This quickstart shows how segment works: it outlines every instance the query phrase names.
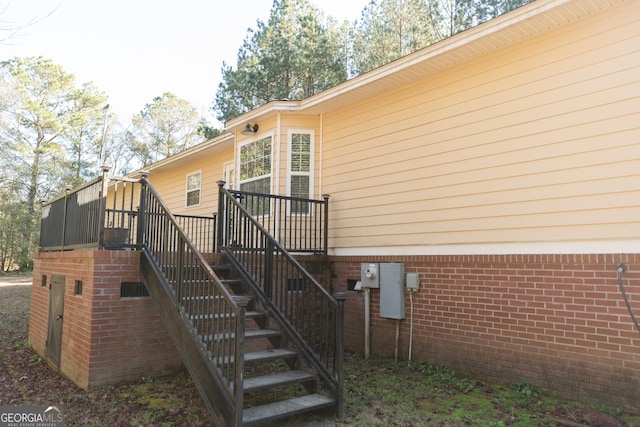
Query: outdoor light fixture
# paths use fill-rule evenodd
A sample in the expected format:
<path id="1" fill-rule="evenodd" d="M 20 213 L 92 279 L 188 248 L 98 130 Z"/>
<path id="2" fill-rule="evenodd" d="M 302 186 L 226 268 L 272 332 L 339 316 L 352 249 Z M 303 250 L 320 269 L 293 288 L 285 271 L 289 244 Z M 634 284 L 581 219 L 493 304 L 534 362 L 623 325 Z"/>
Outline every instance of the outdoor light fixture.
<path id="1" fill-rule="evenodd" d="M 247 124 L 245 128 L 241 133 L 243 135 L 251 135 L 255 134 L 258 130 L 259 129 L 258 124 L 254 124 L 253 126 L 248 123 Z"/>

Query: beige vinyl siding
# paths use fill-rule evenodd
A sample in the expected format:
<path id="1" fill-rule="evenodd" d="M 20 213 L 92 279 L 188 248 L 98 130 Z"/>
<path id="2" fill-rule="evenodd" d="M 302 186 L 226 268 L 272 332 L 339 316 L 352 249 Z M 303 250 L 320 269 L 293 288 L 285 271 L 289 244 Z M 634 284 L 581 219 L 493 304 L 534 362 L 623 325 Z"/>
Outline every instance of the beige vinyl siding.
<path id="1" fill-rule="evenodd" d="M 205 216 L 209 216 L 218 210 L 217 200 L 218 192 L 217 181 L 224 179 L 223 171 L 224 163 L 233 160 L 233 149 L 229 149 L 212 155 L 202 155 L 192 156 L 188 162 L 183 162 L 179 165 L 173 164 L 169 167 L 154 171 L 149 175 L 150 182 L 156 189 L 173 214 L 181 214 Z M 197 171 L 201 171 L 201 184 L 200 205 L 186 208 L 186 176 Z"/>
<path id="2" fill-rule="evenodd" d="M 640 45 L 640 2 L 629 2 L 597 16 L 520 43 L 345 109 L 324 115 L 323 192 L 332 194 L 330 217 L 330 246 L 337 248 L 638 239 L 640 235 Z"/>

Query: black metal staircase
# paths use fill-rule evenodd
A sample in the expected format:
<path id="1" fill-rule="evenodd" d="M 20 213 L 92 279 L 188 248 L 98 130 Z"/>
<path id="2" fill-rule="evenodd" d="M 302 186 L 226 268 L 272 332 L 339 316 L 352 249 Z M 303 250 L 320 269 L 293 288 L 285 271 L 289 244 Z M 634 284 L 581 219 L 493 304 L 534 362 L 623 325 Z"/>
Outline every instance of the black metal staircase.
<path id="1" fill-rule="evenodd" d="M 245 395 L 243 417 L 243 425 L 249 425 L 337 405 L 336 399 L 318 392 L 318 375 L 308 366 L 304 366 L 300 352 L 286 340 L 283 332 L 273 320 L 266 309 L 256 298 L 252 298 L 245 316 L 245 352 L 244 356 L 245 372 L 243 387 Z M 222 282 L 235 294 L 250 294 L 245 283 L 229 263 L 214 265 L 214 270 L 222 278 Z"/>
<path id="2" fill-rule="evenodd" d="M 219 238 L 218 246 L 222 253 L 221 262 L 211 265 L 183 231 L 155 191 L 143 178 L 142 182 L 138 242 L 142 242 L 143 254 L 141 258 L 143 279 L 199 391 L 217 424 L 223 426 L 253 425 L 323 408 L 334 407 L 340 417 L 342 412 L 342 337 L 343 297 L 335 298 L 324 290 L 251 214 L 237 196 L 220 187 Z"/>

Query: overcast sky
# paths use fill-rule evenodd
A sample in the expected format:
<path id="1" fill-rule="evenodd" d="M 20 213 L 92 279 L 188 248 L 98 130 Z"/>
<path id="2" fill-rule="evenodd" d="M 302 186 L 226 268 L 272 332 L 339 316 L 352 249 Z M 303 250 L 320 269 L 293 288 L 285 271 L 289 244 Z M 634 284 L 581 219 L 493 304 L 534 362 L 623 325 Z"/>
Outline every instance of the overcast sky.
<path id="1" fill-rule="evenodd" d="M 167 91 L 189 101 L 202 113 L 214 117 L 209 110 L 220 82 L 220 70 L 224 61 L 235 66 L 236 54 L 250 27 L 255 29 L 257 20 L 267 21 L 273 0 L 0 0 L 0 24 L 23 24 L 36 21 L 24 29 L 19 37 L 0 45 L 0 61 L 15 57 L 42 56 L 48 58 L 68 72 L 75 75 L 78 84 L 91 81 L 108 95 L 111 108 L 124 123 L 154 98 Z M 314 0 L 315 4 L 327 14 L 339 20 L 355 21 L 369 0 Z"/>

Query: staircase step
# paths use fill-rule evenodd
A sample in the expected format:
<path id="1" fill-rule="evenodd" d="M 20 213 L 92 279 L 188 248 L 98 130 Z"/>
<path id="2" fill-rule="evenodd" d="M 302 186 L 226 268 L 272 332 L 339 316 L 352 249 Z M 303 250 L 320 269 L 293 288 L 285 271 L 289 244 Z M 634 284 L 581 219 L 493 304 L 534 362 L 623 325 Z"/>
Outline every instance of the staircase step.
<path id="1" fill-rule="evenodd" d="M 164 271 L 179 271 L 178 264 L 174 263 L 169 263 L 167 264 L 159 264 L 159 267 Z M 183 265 L 182 267 L 182 271 L 191 270 L 200 270 L 201 266 L 198 264 L 194 264 L 190 265 Z"/>
<path id="2" fill-rule="evenodd" d="M 225 298 L 221 295 L 197 295 L 193 296 L 184 296 L 183 295 L 182 300 L 196 301 L 212 301 L 219 300 Z"/>
<path id="3" fill-rule="evenodd" d="M 224 319 L 234 317 L 233 313 L 217 314 L 209 313 L 207 314 L 193 314 L 189 316 L 190 320 L 194 321 L 201 320 L 211 320 Z M 266 314 L 261 312 L 253 311 L 247 311 L 245 314 L 246 318 L 250 318 L 254 319 L 260 317 L 266 316 Z"/>
<path id="4" fill-rule="evenodd" d="M 335 405 L 335 400 L 319 394 L 312 394 L 285 400 L 271 403 L 264 405 L 246 409 L 243 412 L 243 425 L 249 425 L 271 421 L 303 413 L 332 406 Z"/>
<path id="5" fill-rule="evenodd" d="M 244 282 L 243 281 L 242 279 L 221 279 L 221 282 L 225 285 L 233 287 L 235 285 L 240 285 Z"/>
<path id="6" fill-rule="evenodd" d="M 297 352 L 281 348 L 277 349 L 273 349 L 261 351 L 246 353 L 245 356 L 245 363 L 250 363 L 268 361 L 282 359 L 292 358 L 297 356 Z"/>
<path id="7" fill-rule="evenodd" d="M 245 339 L 256 338 L 260 338 L 277 337 L 281 335 L 281 332 L 277 330 L 269 329 L 256 329 L 254 330 L 246 330 L 245 333 Z"/>
<path id="8" fill-rule="evenodd" d="M 293 358 L 297 356 L 297 352 L 285 349 L 271 349 L 269 350 L 250 352 L 245 354 L 245 363 L 254 363 L 270 361 L 284 359 Z M 222 363 L 226 364 L 228 359 L 232 364 L 234 360 L 233 356 L 227 356 L 222 359 Z"/>
<path id="9" fill-rule="evenodd" d="M 277 330 L 267 329 L 257 329 L 255 330 L 249 330 L 245 331 L 245 339 L 258 338 L 262 338 L 277 337 L 281 335 L 281 332 Z M 206 342 L 211 341 L 215 341 L 223 339 L 233 339 L 235 335 L 233 332 L 229 334 L 217 334 L 201 335 L 200 338 Z"/>
<path id="10" fill-rule="evenodd" d="M 232 267 L 227 264 L 217 264 L 211 266 L 212 270 L 217 273 L 230 272 Z"/>
<path id="11" fill-rule="evenodd" d="M 243 388 L 245 393 L 292 384 L 315 380 L 315 375 L 306 371 L 296 370 L 290 370 L 268 375 L 244 379 Z"/>
<path id="12" fill-rule="evenodd" d="M 201 277 L 203 278 L 189 279 L 182 279 L 180 283 L 185 286 L 190 286 L 206 284 L 211 283 L 214 281 L 206 277 Z M 177 280 L 173 279 L 169 279 L 170 283 L 175 286 L 178 282 Z"/>

